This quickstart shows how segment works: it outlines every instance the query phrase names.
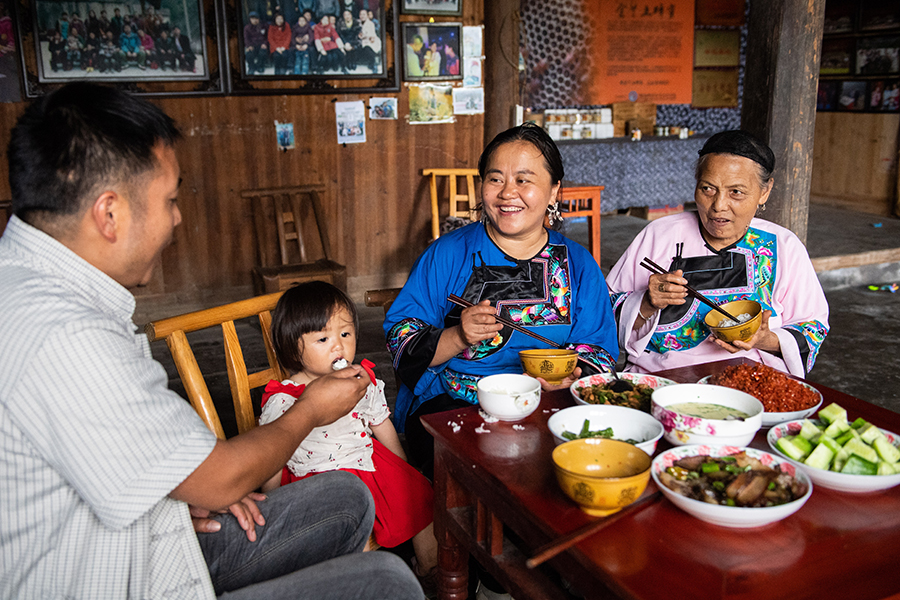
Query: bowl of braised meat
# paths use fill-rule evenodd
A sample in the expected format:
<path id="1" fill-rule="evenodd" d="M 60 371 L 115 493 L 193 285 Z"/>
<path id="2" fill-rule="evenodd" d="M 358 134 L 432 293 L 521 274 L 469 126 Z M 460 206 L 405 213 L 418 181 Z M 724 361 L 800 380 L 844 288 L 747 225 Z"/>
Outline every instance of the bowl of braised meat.
<path id="1" fill-rule="evenodd" d="M 725 527 L 740 528 L 760 527 L 783 519 L 798 511 L 806 502 L 812 493 L 813 485 L 807 474 L 788 461 L 770 453 L 755 449 L 724 446 L 714 447 L 694 445 L 676 447 L 661 454 L 654 459 L 651 466 L 651 476 L 658 487 L 668 499 L 680 509 L 701 520 Z"/>

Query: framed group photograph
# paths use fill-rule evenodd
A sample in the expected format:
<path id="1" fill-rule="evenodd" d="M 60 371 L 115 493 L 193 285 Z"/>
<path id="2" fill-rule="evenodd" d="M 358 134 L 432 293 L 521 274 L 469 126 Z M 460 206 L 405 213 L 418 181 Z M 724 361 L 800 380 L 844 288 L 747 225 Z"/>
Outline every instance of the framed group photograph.
<path id="1" fill-rule="evenodd" d="M 187 94 L 221 94 L 225 92 L 225 83 L 220 71 L 221 51 L 217 37 L 219 17 L 216 0 L 158 0 L 154 2 L 61 2 L 57 0 L 17 0 L 18 19 L 22 41 L 22 65 L 25 76 L 25 90 L 28 97 L 38 96 L 61 84 L 78 80 L 91 80 L 120 84 L 134 92 L 152 95 Z"/>
<path id="2" fill-rule="evenodd" d="M 462 80 L 462 76 L 460 53 L 462 32 L 462 23 L 403 23 L 402 33 L 404 60 L 404 81 Z"/>
<path id="3" fill-rule="evenodd" d="M 406 14 L 445 16 L 462 16 L 462 0 L 397 0 L 402 3 L 401 8 L 401 13 Z"/>
<path id="4" fill-rule="evenodd" d="M 226 0 L 226 19 L 231 52 L 231 92 L 236 93 L 328 93 L 338 89 L 342 92 L 376 90 L 387 91 L 399 89 L 396 50 L 392 37 L 398 25 L 391 0 Z"/>

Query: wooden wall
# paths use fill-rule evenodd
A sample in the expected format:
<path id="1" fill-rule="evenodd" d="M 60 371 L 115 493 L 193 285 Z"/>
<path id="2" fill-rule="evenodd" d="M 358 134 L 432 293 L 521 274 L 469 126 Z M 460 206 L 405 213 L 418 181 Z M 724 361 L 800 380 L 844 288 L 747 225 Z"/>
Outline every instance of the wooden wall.
<path id="1" fill-rule="evenodd" d="M 816 117 L 811 193 L 812 201 L 875 214 L 890 215 L 895 203 L 897 182 L 898 137 L 899 114 L 818 112 Z"/>
<path id="2" fill-rule="evenodd" d="M 421 171 L 428 167 L 474 167 L 484 144 L 483 115 L 459 116 L 455 124 L 409 125 L 404 118 L 408 115 L 408 93 L 405 87 L 398 93 L 322 95 L 238 96 L 214 98 L 170 98 L 153 101 L 177 121 L 185 137 L 178 150 L 183 180 L 178 197 L 183 219 L 173 246 L 167 249 L 150 285 L 137 291 L 140 315 L 150 319 L 169 315 L 178 307 L 198 307 L 241 298 L 251 293 L 251 270 L 257 261 L 251 208 L 240 196 L 242 190 L 314 183 L 326 184 L 325 209 L 331 258 L 347 266 L 349 292 L 359 302 L 366 289 L 401 285 L 418 255 L 424 250 L 430 237 L 430 195 Z M 396 95 L 399 99 L 399 121 L 366 120 L 367 143 L 338 146 L 333 102 Z M 4 104 L 0 106 L 0 147 L 6 148 L 10 131 L 25 104 Z M 296 149 L 283 152 L 276 149 L 275 121 L 294 123 Z M 466 26 L 483 23 L 483 0 L 465 0 L 463 21 Z M 0 162 L 0 199 L 10 198 L 6 160 Z M 423 21 L 428 17 L 402 15 L 400 20 Z"/>

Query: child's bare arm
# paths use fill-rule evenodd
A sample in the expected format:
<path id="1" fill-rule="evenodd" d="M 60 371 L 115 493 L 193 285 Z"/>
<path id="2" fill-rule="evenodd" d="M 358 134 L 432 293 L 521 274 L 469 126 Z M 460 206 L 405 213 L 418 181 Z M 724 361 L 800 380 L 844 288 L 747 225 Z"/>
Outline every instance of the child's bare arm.
<path id="1" fill-rule="evenodd" d="M 373 434 L 378 441 L 390 450 L 396 455 L 407 462 L 407 458 L 401 444 L 395 429 L 390 419 L 385 419 L 381 424 L 371 426 Z"/>
<path id="2" fill-rule="evenodd" d="M 261 489 L 263 493 L 267 493 L 272 490 L 280 487 L 281 483 L 282 472 L 280 471 L 267 480 L 261 485 Z"/>

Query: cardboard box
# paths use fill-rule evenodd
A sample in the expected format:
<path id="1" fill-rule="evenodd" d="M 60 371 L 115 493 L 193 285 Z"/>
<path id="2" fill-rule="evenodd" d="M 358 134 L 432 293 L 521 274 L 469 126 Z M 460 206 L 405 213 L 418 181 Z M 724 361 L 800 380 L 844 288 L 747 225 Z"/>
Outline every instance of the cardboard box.
<path id="1" fill-rule="evenodd" d="M 656 105 L 652 103 L 641 103 L 625 102 L 612 104 L 614 132 L 616 137 L 621 137 L 629 135 L 633 129 L 638 128 L 641 130 L 643 135 L 651 135 L 656 122 Z"/>

